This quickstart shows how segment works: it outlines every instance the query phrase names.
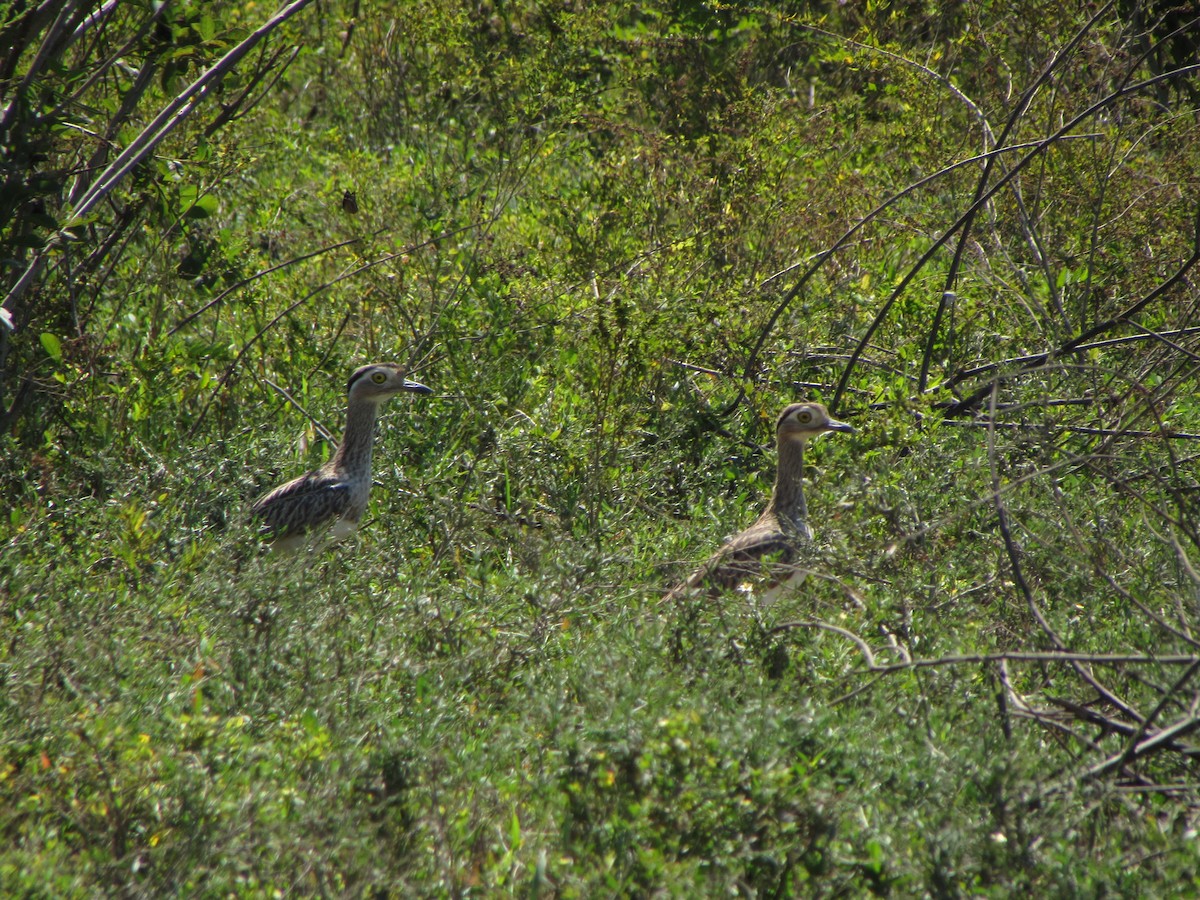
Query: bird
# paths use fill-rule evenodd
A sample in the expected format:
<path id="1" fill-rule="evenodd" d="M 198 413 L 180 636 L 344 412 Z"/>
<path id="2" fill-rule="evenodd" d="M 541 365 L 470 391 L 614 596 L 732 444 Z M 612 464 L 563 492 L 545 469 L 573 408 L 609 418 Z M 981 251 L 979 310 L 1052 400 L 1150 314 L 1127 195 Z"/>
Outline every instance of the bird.
<path id="1" fill-rule="evenodd" d="M 380 406 L 391 397 L 404 392 L 429 394 L 433 391 L 423 384 L 407 379 L 405 367 L 391 363 L 373 363 L 355 369 L 349 379 L 346 423 L 343 439 L 331 459 L 321 467 L 276 487 L 251 505 L 251 514 L 259 523 L 275 549 L 290 551 L 299 549 L 313 530 L 331 524 L 330 536 L 339 541 L 355 532 L 367 506 L 372 483 L 372 448 L 376 419 Z"/>
<path id="2" fill-rule="evenodd" d="M 688 578 L 675 586 L 664 595 L 663 601 L 677 601 L 703 593 L 713 596 L 748 582 L 761 581 L 766 591 L 759 602 L 764 606 L 772 600 L 780 587 L 792 579 L 804 575 L 794 566 L 801 548 L 812 540 L 812 532 L 807 522 L 807 509 L 803 491 L 804 449 L 809 441 L 827 432 L 853 433 L 855 429 L 850 425 L 832 418 L 824 405 L 814 402 L 800 402 L 787 405 L 778 416 L 776 424 L 778 459 L 774 488 L 764 511 L 752 525 L 732 537 Z"/>

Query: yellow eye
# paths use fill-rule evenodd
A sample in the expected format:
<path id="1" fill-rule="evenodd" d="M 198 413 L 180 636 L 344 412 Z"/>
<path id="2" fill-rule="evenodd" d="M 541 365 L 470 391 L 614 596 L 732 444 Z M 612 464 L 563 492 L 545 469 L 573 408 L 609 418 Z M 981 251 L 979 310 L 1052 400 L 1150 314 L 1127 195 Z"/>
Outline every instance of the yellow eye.
<path id="1" fill-rule="evenodd" d="M 385 373 L 381 371 L 377 371 L 371 375 L 372 381 L 378 384 L 382 384 L 388 379 Z"/>
<path id="2" fill-rule="evenodd" d="M 798 412 L 796 417 L 799 422 L 805 424 L 809 423 L 812 419 L 812 413 L 808 410 L 803 410 Z"/>

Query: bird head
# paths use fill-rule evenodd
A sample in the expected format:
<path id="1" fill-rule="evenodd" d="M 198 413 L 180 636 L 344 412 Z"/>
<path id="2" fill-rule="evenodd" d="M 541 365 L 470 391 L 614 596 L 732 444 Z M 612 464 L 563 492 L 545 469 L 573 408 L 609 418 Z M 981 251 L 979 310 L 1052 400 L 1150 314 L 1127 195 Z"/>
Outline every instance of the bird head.
<path id="1" fill-rule="evenodd" d="M 404 367 L 390 363 L 376 363 L 362 366 L 355 370 L 349 378 L 348 387 L 348 395 L 353 400 L 365 400 L 380 402 L 399 393 L 408 392 L 428 394 L 433 392 L 429 387 L 408 379 Z"/>
<path id="2" fill-rule="evenodd" d="M 781 443 L 788 439 L 805 442 L 824 433 L 832 431 L 853 433 L 855 429 L 850 425 L 832 418 L 822 404 L 813 402 L 803 402 L 789 405 L 780 414 L 777 421 L 777 439 Z"/>

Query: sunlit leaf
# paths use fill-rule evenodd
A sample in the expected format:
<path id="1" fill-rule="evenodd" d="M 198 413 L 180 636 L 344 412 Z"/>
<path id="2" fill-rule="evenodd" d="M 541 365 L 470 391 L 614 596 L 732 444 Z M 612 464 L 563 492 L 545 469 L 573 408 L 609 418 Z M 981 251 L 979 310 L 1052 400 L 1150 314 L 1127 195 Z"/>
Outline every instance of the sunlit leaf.
<path id="1" fill-rule="evenodd" d="M 62 359 L 62 344 L 60 339 L 52 333 L 46 332 L 42 332 L 39 339 L 42 346 L 50 357 L 57 363 L 61 363 Z"/>

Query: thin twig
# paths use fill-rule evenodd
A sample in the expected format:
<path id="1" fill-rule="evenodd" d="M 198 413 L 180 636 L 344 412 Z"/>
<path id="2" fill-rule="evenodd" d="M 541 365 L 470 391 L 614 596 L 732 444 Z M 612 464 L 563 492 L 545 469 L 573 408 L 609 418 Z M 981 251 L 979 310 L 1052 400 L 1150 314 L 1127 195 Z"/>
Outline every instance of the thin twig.
<path id="1" fill-rule="evenodd" d="M 1029 358 L 1029 363 L 1014 372 L 996 377 L 993 381 L 1007 380 L 1035 371 L 1055 358 L 1077 352 L 1080 347 L 1097 336 L 1129 322 L 1131 318 L 1182 281 L 1187 274 L 1200 260 L 1200 204 L 1198 202 L 1194 224 L 1194 245 L 1191 255 L 1183 261 L 1172 275 L 1121 313 L 1087 329 L 1058 348 Z M 989 384 L 982 386 L 969 396 L 948 408 L 948 415 L 956 415 L 978 406 L 992 389 Z"/>
<path id="2" fill-rule="evenodd" d="M 338 445 L 337 441 L 327 429 L 301 404 L 286 389 L 265 376 L 262 380 L 277 392 L 307 419 L 319 433 L 323 439 L 335 449 Z"/>

